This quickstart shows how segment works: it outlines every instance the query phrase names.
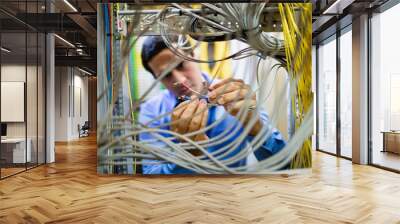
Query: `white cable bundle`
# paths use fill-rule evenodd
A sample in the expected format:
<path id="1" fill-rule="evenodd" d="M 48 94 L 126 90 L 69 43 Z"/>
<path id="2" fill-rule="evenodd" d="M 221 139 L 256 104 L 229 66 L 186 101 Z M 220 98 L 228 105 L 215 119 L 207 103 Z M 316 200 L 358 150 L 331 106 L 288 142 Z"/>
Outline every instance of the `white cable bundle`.
<path id="1" fill-rule="evenodd" d="M 267 53 L 267 55 L 273 55 L 284 52 L 284 39 L 279 39 L 272 35 L 266 32 L 262 32 L 260 22 L 260 18 L 263 11 L 267 3 L 221 3 L 220 6 L 227 16 L 229 21 L 237 23 L 239 27 L 238 33 L 239 32 L 243 33 L 249 45 L 255 49 L 264 53 Z"/>

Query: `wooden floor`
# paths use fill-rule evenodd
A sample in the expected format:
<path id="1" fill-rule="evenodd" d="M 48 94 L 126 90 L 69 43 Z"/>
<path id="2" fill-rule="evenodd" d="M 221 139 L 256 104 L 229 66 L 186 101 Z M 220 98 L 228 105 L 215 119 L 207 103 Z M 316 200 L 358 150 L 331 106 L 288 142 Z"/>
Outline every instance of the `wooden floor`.
<path id="1" fill-rule="evenodd" d="M 27 167 L 24 166 L 26 165 L 20 165 L 17 167 L 13 167 L 1 168 L 0 173 L 1 171 L 1 178 L 5 178 L 9 176 L 14 175 L 18 173 L 22 172 L 28 169 L 31 169 L 37 166 L 36 164 L 29 164 L 28 162 Z"/>
<path id="2" fill-rule="evenodd" d="M 0 181 L 0 223 L 172 223 L 380 223 L 400 223 L 400 175 L 372 167 L 353 165 L 348 161 L 321 153 L 314 153 L 314 168 L 311 174 L 291 176 L 259 176 L 209 177 L 205 176 L 181 177 L 101 177 L 96 174 L 96 144 L 94 138 L 86 138 L 80 141 L 57 145 L 55 164 L 40 167 Z"/>
<path id="3" fill-rule="evenodd" d="M 5 177 L 21 172 L 26 170 L 25 167 L 23 168 L 1 168 L 1 176 L 2 178 Z"/>

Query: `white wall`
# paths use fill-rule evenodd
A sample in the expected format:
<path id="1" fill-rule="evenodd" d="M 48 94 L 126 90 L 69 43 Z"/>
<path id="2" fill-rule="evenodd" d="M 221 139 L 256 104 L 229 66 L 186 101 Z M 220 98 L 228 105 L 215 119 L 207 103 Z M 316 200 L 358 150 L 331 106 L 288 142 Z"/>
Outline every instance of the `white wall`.
<path id="1" fill-rule="evenodd" d="M 70 77 L 66 74 L 68 74 L 68 67 L 56 67 L 55 70 L 55 141 L 68 141 L 68 129 L 69 107 L 69 91 Z"/>
<path id="2" fill-rule="evenodd" d="M 44 75 L 40 66 L 32 65 L 25 66 L 25 64 L 3 64 L 1 67 L 1 82 L 24 82 L 26 85 L 26 104 L 21 108 L 23 113 L 26 113 L 26 120 L 22 122 L 7 122 L 7 137 L 12 138 L 25 138 L 25 134 L 29 140 L 30 139 L 33 161 L 36 162 L 37 154 L 37 149 L 39 154 L 39 163 L 44 163 L 44 144 L 45 146 L 44 137 L 45 132 L 44 130 L 45 120 L 43 109 L 44 111 L 44 94 L 45 90 L 43 88 L 44 84 L 43 79 Z M 4 107 L 0 109 L 4 112 L 12 113 L 11 108 Z M 2 96 L 3 98 L 8 96 Z"/>
<path id="3" fill-rule="evenodd" d="M 56 80 L 55 87 L 56 85 L 55 98 L 55 123 L 56 127 L 55 138 L 56 141 L 67 141 L 79 138 L 78 128 L 78 124 L 83 125 L 88 119 L 88 78 L 81 72 L 75 68 L 69 67 L 56 67 L 56 73 L 55 71 Z"/>
<path id="4" fill-rule="evenodd" d="M 15 64 L 13 65 L 2 65 L 1 68 L 1 81 L 18 81 L 25 82 L 26 69 L 25 65 L 21 65 Z M 23 122 L 10 122 L 12 123 L 7 123 L 7 137 L 25 137 L 25 123 Z M 7 110 L 7 108 L 1 108 L 1 110 Z"/>
<path id="5" fill-rule="evenodd" d="M 85 121 L 88 121 L 88 78 L 80 75 L 84 74 L 78 71 L 78 76 L 76 73 L 77 70 L 75 70 L 74 81 L 73 86 L 74 84 L 73 100 L 74 98 L 74 107 L 72 110 L 73 119 L 71 121 L 71 134 L 72 138 L 77 138 L 79 134 L 77 128 L 78 124 L 83 125 Z"/>

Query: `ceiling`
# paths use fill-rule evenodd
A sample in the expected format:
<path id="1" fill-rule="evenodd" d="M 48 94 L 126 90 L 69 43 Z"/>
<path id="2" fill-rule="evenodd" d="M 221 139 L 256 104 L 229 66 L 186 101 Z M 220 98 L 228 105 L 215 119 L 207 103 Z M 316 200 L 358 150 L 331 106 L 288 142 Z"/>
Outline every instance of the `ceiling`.
<path id="1" fill-rule="evenodd" d="M 56 66 L 61 65 L 78 66 L 95 73 L 97 65 L 96 62 L 96 30 L 97 14 L 96 10 L 97 0 L 69 0 L 66 2 L 63 0 L 48 0 L 47 6 L 45 0 L 0 0 L 0 28 L 2 32 L 2 45 L 11 51 L 2 60 L 7 60 L 15 62 L 20 61 L 30 60 L 36 56 L 38 51 L 42 50 L 44 44 L 37 44 L 36 36 L 44 32 L 51 32 L 59 35 L 55 39 Z M 69 44 L 62 40 L 66 40 Z"/>
<path id="2" fill-rule="evenodd" d="M 157 4 L 151 0 L 127 0 L 123 1 L 115 0 L 110 1 L 100 0 L 47 0 L 47 6 L 45 0 L 0 0 L 0 28 L 2 31 L 2 45 L 13 51 L 8 55 L 10 59 L 28 55 L 28 58 L 38 50 L 42 49 L 44 45 L 40 44 L 37 49 L 36 33 L 49 32 L 53 32 L 63 39 L 69 41 L 69 44 L 59 38 L 55 38 L 56 65 L 71 65 L 84 67 L 92 71 L 96 71 L 96 39 L 97 15 L 96 8 L 98 2 L 129 2 L 139 4 Z M 346 26 L 346 18 L 351 24 L 351 17 L 384 4 L 388 0 L 312 0 L 313 6 L 313 38 L 315 42 L 328 36 L 337 29 L 338 25 L 342 26 Z M 21 32 L 27 33 L 25 41 L 25 35 L 20 35 Z M 156 3 L 165 2 L 169 2 L 160 0 Z M 274 0 L 274 2 L 279 2 L 279 0 Z"/>
<path id="3" fill-rule="evenodd" d="M 373 12 L 376 13 L 380 7 L 392 1 L 398 1 L 396 0 L 322 0 L 324 1 L 318 0 L 313 3 L 313 43 L 315 44 L 331 36 L 339 30 L 344 28 L 352 23 L 353 18 L 365 13 Z"/>

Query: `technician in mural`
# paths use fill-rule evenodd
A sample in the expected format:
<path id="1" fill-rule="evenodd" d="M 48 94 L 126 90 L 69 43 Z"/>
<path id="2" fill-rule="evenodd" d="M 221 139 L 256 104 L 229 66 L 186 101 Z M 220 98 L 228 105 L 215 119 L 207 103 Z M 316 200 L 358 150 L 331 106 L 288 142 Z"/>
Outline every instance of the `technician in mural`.
<path id="1" fill-rule="evenodd" d="M 245 96 L 253 90 L 241 80 L 235 79 L 225 79 L 213 82 L 207 89 L 208 100 L 199 98 L 197 93 L 202 93 L 211 79 L 208 75 L 201 72 L 197 63 L 190 61 L 183 61 L 160 81 L 167 88 L 157 95 L 151 98 L 141 105 L 139 119 L 140 124 L 146 124 L 150 127 L 154 127 L 180 120 L 169 126 L 162 128 L 184 134 L 196 131 L 206 127 L 222 117 L 228 112 L 227 116 L 213 128 L 204 133 L 191 137 L 195 141 L 210 139 L 224 132 L 228 133 L 236 127 L 240 126 L 232 136 L 219 145 L 208 147 L 207 152 L 213 152 L 237 139 L 250 118 L 256 115 L 258 119 L 243 142 L 223 159 L 228 158 L 240 152 L 265 125 L 270 125 L 267 114 L 253 110 L 257 102 L 253 92 L 248 115 L 243 122 L 234 117 L 244 105 Z M 167 47 L 160 36 L 152 36 L 146 38 L 143 44 L 141 55 L 143 65 L 156 79 L 170 64 L 175 61 L 177 56 Z M 264 142 L 261 147 L 255 150 L 254 155 L 258 160 L 262 160 L 276 153 L 285 146 L 285 142 L 278 130 L 274 129 L 272 133 Z M 155 163 L 151 160 L 143 160 L 143 174 L 186 174 L 195 172 L 171 163 Z M 142 142 L 155 140 L 153 133 L 142 133 L 139 137 Z M 244 160 L 229 165 L 229 167 L 235 167 L 247 164 L 245 158 Z M 159 120 L 155 118 L 172 111 L 172 116 L 165 116 Z M 194 155 L 200 155 L 200 150 L 189 151 Z M 163 147 L 162 143 L 153 141 L 154 146 Z M 208 108 L 208 103 L 219 104 Z M 181 100 L 184 95 L 186 99 Z"/>

